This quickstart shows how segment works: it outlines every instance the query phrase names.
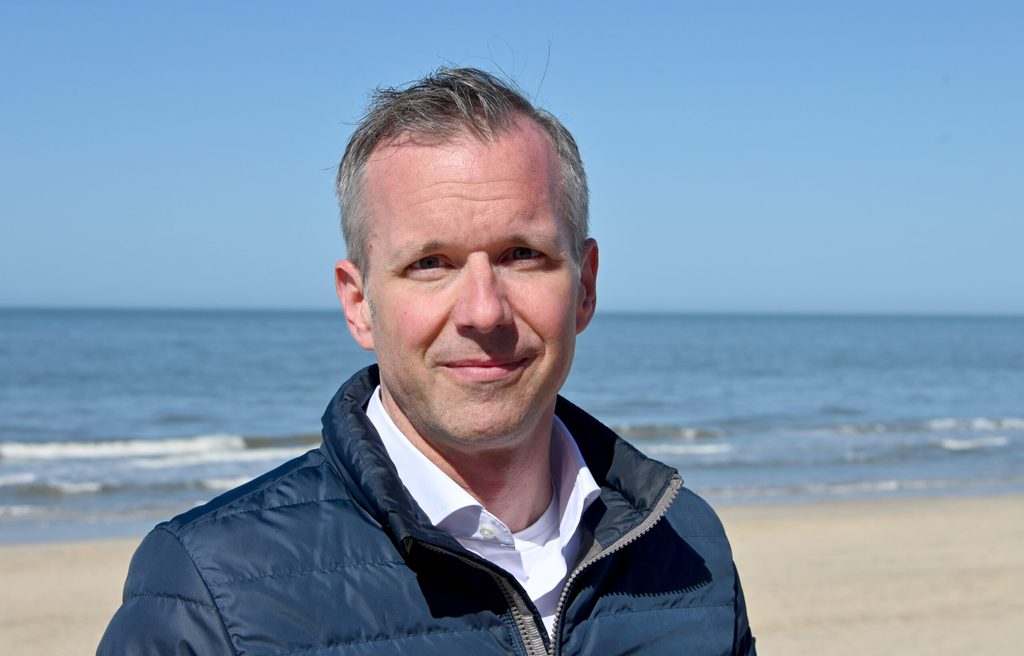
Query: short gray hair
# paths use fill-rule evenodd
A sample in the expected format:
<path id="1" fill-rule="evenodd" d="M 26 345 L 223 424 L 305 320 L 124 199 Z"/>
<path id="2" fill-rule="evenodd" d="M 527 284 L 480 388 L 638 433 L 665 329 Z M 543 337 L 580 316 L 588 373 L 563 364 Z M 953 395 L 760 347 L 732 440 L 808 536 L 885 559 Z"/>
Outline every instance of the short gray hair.
<path id="1" fill-rule="evenodd" d="M 560 184 L 559 211 L 569 230 L 573 259 L 580 264 L 588 235 L 588 186 L 578 147 L 572 135 L 559 120 L 545 110 L 535 107 L 519 90 L 490 74 L 475 68 L 443 68 L 404 88 L 378 88 L 372 95 L 369 107 L 349 141 L 338 170 L 336 185 L 341 214 L 341 223 L 349 259 L 366 275 L 369 225 L 360 208 L 364 173 L 373 151 L 381 144 L 403 135 L 410 134 L 448 141 L 468 133 L 486 142 L 511 131 L 520 117 L 529 118 L 548 134 L 560 162 Z"/>

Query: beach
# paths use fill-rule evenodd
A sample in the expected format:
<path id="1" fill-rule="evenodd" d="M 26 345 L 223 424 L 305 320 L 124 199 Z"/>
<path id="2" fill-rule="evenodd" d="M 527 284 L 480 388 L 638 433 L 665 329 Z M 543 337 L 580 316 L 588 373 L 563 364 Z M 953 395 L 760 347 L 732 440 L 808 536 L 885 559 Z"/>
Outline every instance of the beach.
<path id="1" fill-rule="evenodd" d="M 1005 654 L 1024 614 L 1024 497 L 1009 495 L 984 497 L 897 498 L 728 507 L 719 510 L 731 538 L 745 588 L 751 620 L 761 655 L 923 654 Z M 137 538 L 0 546 L 0 648 L 23 656 L 92 654 L 108 620 L 119 605 L 121 588 Z"/>
<path id="2" fill-rule="evenodd" d="M 1024 496 L 892 499 L 727 509 L 722 513 L 743 578 L 752 624 L 761 654 L 806 655 L 902 654 L 906 655 L 1001 654 L 1012 651 L 1024 612 Z"/>

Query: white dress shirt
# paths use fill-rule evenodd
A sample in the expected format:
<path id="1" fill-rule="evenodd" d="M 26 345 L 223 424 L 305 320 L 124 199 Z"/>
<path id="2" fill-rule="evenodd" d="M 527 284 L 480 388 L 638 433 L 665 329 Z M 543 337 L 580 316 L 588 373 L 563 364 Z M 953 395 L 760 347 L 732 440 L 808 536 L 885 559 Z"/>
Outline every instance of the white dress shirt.
<path id="1" fill-rule="evenodd" d="M 579 527 L 583 512 L 599 495 L 600 491 L 569 431 L 558 418 L 554 418 L 551 443 L 552 499 L 547 509 L 535 523 L 515 533 L 418 450 L 397 427 L 380 400 L 379 385 L 367 406 L 367 414 L 377 431 L 404 485 L 434 525 L 450 534 L 466 548 L 505 570 L 517 579 L 539 610 L 548 633 L 552 631 L 556 609 L 562 587 L 571 569 L 577 564 L 581 537 Z"/>

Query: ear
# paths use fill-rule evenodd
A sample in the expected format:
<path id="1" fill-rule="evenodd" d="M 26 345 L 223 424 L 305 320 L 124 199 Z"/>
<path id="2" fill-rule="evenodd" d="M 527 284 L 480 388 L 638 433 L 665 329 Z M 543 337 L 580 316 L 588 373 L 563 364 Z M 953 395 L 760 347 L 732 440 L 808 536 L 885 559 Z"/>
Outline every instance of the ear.
<path id="1" fill-rule="evenodd" d="M 581 258 L 579 286 L 576 311 L 576 334 L 582 333 L 589 324 L 594 315 L 596 308 L 596 280 L 599 259 L 597 241 L 589 237 L 585 243 L 584 252 Z"/>
<path id="2" fill-rule="evenodd" d="M 357 343 L 364 349 L 372 350 L 374 346 L 372 331 L 372 315 L 370 310 L 369 301 L 365 293 L 362 273 L 354 263 L 348 260 L 341 260 L 336 263 L 335 272 L 335 283 L 337 295 L 345 313 L 348 329 Z"/>

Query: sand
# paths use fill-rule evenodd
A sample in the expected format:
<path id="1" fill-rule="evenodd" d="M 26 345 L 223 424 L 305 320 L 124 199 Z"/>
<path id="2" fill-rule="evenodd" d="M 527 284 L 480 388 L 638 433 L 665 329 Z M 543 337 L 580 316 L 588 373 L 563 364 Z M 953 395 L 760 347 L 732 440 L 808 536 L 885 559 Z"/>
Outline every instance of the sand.
<path id="1" fill-rule="evenodd" d="M 721 513 L 732 540 L 747 596 L 751 620 L 762 656 L 897 654 L 905 656 L 1014 653 L 1018 629 L 1024 626 L 1024 497 L 888 500 L 726 508 Z M 137 539 L 0 546 L 0 653 L 26 655 L 92 654 L 107 621 L 118 606 L 121 587 Z"/>
<path id="2" fill-rule="evenodd" d="M 851 655 L 855 654 L 946 655 L 1014 653 L 1024 615 L 1024 497 L 997 497 L 991 498 L 890 500 L 866 502 L 839 502 L 801 506 L 727 509 L 722 513 L 741 572 L 753 626 L 761 655 Z"/>
<path id="3" fill-rule="evenodd" d="M 117 540 L 0 546 L 0 648 L 0 654 L 17 654 L 21 656 L 79 654 L 93 654 L 109 619 L 120 603 L 120 595 L 130 558 L 139 540 Z"/>

